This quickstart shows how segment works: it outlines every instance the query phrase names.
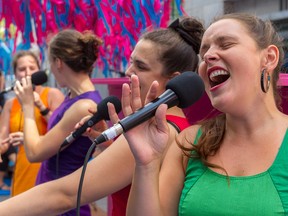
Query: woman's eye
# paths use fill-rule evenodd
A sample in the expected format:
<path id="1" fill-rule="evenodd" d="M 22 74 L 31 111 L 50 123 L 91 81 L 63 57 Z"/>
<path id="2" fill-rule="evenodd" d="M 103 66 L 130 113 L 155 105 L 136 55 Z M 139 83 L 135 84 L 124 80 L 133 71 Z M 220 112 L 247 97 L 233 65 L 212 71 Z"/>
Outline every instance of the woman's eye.
<path id="1" fill-rule="evenodd" d="M 137 64 L 136 67 L 140 70 L 145 70 L 146 68 L 146 67 L 140 64 Z"/>
<path id="2" fill-rule="evenodd" d="M 225 44 L 221 44 L 220 47 L 223 49 L 227 49 L 231 47 L 232 45 L 233 47 L 233 43 L 223 43 Z"/>

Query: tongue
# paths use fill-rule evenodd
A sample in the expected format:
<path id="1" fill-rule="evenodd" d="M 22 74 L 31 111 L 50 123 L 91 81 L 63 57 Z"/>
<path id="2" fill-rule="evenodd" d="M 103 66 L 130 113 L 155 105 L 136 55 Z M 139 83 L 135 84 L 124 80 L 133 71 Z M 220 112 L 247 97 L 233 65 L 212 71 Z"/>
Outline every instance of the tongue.
<path id="1" fill-rule="evenodd" d="M 212 78 L 211 81 L 212 86 L 215 86 L 220 84 L 226 81 L 230 76 L 231 75 L 219 75 L 217 76 Z"/>

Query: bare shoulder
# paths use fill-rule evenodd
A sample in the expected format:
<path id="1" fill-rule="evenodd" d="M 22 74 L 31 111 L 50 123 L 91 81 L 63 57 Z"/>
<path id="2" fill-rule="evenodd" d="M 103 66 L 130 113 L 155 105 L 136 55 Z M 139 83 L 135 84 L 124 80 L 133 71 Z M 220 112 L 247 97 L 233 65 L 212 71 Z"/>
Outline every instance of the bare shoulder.
<path id="1" fill-rule="evenodd" d="M 93 100 L 89 99 L 81 99 L 77 101 L 69 108 L 69 112 L 70 110 L 78 114 L 85 113 L 89 113 L 88 110 L 93 110 L 97 111 L 97 105 Z"/>
<path id="2" fill-rule="evenodd" d="M 48 103 L 49 107 L 52 111 L 56 109 L 64 100 L 64 95 L 59 89 L 55 88 L 49 88 L 49 91 L 47 96 L 48 98 Z"/>
<path id="3" fill-rule="evenodd" d="M 179 143 L 180 143 L 184 145 L 184 147 L 188 147 L 186 146 L 189 145 L 189 143 L 193 143 L 196 137 L 198 131 L 200 127 L 200 125 L 193 125 L 189 127 L 182 131 L 177 138 Z"/>
<path id="4" fill-rule="evenodd" d="M 53 88 L 51 87 L 49 88 L 48 97 L 56 98 L 54 97 L 59 97 L 64 99 L 64 94 L 57 88 Z"/>

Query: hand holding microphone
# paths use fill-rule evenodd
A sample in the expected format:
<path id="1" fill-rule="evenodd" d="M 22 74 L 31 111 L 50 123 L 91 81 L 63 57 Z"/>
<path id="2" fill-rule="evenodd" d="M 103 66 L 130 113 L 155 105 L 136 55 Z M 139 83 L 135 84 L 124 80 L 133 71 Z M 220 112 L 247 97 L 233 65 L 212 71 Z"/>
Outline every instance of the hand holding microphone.
<path id="1" fill-rule="evenodd" d="M 166 91 L 157 98 L 155 100 L 157 89 L 157 83 L 154 82 L 149 90 L 147 98 L 149 103 L 135 112 L 127 116 L 112 127 L 105 131 L 93 141 L 96 143 L 100 143 L 105 140 L 109 140 L 122 133 L 125 132 L 125 136 L 135 157 L 136 163 L 139 164 L 146 164 L 156 159 L 161 158 L 162 154 L 165 150 L 169 136 L 169 129 L 166 120 L 166 109 L 175 106 L 182 108 L 185 108 L 191 105 L 201 97 L 204 91 L 204 84 L 201 78 L 195 72 L 185 72 L 169 81 L 166 87 Z M 136 107 L 132 106 L 140 106 L 133 103 L 135 98 L 139 97 L 139 83 L 137 78 L 131 77 L 131 89 L 123 88 L 122 98 L 123 110 L 133 111 Z M 129 102 L 128 91 L 131 90 L 131 101 Z M 154 116 L 155 115 L 154 119 L 150 121 L 146 121 Z"/>
<path id="2" fill-rule="evenodd" d="M 46 72 L 44 71 L 40 71 L 33 73 L 31 76 L 31 81 L 33 85 L 41 85 L 47 82 L 48 78 Z M 7 87 L 1 92 L 0 93 L 0 94 L 4 94 L 10 92 L 11 90 L 12 92 L 14 88 L 14 84 L 13 86 Z"/>
<path id="3" fill-rule="evenodd" d="M 107 105 L 108 102 L 113 104 L 115 108 L 117 113 L 119 113 L 121 110 L 121 103 L 119 99 L 115 96 L 109 96 L 101 101 L 97 106 L 97 112 L 93 114 L 93 116 L 88 119 L 88 120 L 72 133 L 68 136 L 65 139 L 61 147 L 62 148 L 67 145 L 72 143 L 75 139 L 79 138 L 82 134 L 86 132 L 87 128 L 91 127 L 96 124 L 102 120 L 110 120 Z"/>
<path id="4" fill-rule="evenodd" d="M 112 127 L 105 131 L 98 137 L 95 140 L 96 143 L 100 143 L 114 138 L 119 135 L 144 122 L 154 116 L 157 108 L 162 104 L 167 104 L 169 108 L 174 106 L 178 106 L 180 108 L 185 108 L 191 105 L 200 99 L 205 90 L 203 82 L 199 75 L 194 72 L 189 72 L 189 71 L 175 77 L 168 82 L 166 87 L 166 91 L 157 98 L 147 104 L 142 108 L 138 110 L 132 114 L 127 116 Z M 153 84 L 149 91 L 147 98 L 154 98 L 156 94 L 156 89 Z M 133 79 L 131 88 L 132 96 L 133 101 L 133 94 L 138 95 L 139 91 L 139 83 L 135 82 L 136 85 L 138 85 L 138 91 L 133 85 Z M 125 114 L 124 110 L 131 110 L 134 108 L 129 108 L 128 103 L 123 101 L 123 111 Z M 123 92 L 124 98 L 129 96 L 125 96 L 125 92 Z M 136 93 L 133 92 L 136 91 Z"/>
<path id="5" fill-rule="evenodd" d="M 25 110 L 27 105 L 27 110 L 31 109 L 31 107 L 34 107 L 34 93 L 33 95 L 34 88 L 34 84 L 37 85 L 39 85 L 44 83 L 47 81 L 47 77 L 46 73 L 41 71 L 42 72 L 36 72 L 31 75 L 31 77 L 27 76 L 22 78 L 21 81 L 18 80 L 15 82 L 14 91 L 18 99 L 22 106 L 22 109 Z"/>

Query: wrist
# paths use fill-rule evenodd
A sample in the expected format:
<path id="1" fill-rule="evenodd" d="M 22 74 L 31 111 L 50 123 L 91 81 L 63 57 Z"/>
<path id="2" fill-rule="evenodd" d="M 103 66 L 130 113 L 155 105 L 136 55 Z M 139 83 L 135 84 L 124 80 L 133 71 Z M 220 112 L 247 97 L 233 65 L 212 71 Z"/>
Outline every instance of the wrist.
<path id="1" fill-rule="evenodd" d="M 46 107 L 43 108 L 45 109 L 40 109 L 40 113 L 42 116 L 46 116 L 50 111 L 50 109 Z"/>

